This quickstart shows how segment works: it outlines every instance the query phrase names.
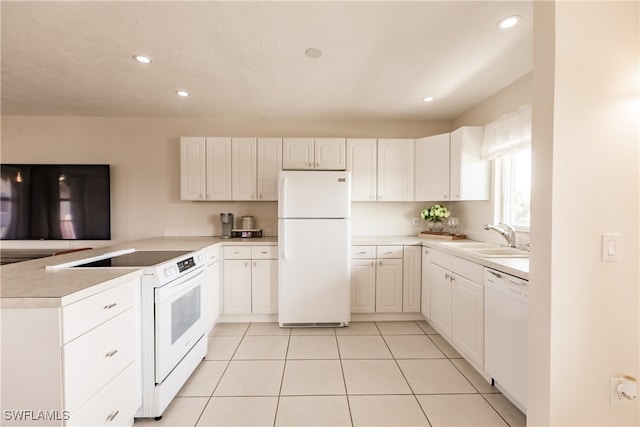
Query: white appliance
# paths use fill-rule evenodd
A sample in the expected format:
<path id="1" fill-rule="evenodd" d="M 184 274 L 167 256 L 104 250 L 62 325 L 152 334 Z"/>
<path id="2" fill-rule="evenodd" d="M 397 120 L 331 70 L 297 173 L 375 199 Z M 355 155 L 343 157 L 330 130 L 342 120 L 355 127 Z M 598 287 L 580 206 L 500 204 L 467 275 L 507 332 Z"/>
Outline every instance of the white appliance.
<path id="1" fill-rule="evenodd" d="M 279 259 L 278 266 L 279 301 L 278 320 L 281 327 L 292 326 L 347 326 L 350 321 L 350 258 L 349 253 L 351 241 L 350 219 L 351 215 L 350 191 L 351 181 L 350 173 L 343 171 L 282 171 L 279 178 L 278 229 Z"/>
<path id="2" fill-rule="evenodd" d="M 484 277 L 485 307 L 485 370 L 492 378 L 495 385 L 506 395 L 526 414 L 527 363 L 528 311 L 528 281 L 490 269 L 485 269 Z"/>
<path id="3" fill-rule="evenodd" d="M 142 402 L 135 417 L 153 417 L 160 419 L 164 411 L 207 353 L 206 333 L 209 326 L 209 306 L 207 302 L 210 298 L 205 271 L 207 261 L 204 251 L 137 251 L 129 249 L 56 266 L 52 268 L 125 268 L 138 267 L 143 269 L 141 288 L 141 313 L 140 332 L 141 338 L 140 359 Z"/>

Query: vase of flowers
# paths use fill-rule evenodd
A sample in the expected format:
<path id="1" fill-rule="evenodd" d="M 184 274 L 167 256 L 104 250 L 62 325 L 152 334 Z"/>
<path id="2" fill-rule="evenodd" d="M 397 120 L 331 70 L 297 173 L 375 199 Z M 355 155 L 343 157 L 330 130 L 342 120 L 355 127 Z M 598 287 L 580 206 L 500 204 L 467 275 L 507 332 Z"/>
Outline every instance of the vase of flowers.
<path id="1" fill-rule="evenodd" d="M 442 205 L 437 204 L 421 211 L 421 216 L 427 223 L 427 227 L 428 231 L 435 232 L 442 232 L 444 229 L 444 221 L 450 216 L 450 212 Z"/>

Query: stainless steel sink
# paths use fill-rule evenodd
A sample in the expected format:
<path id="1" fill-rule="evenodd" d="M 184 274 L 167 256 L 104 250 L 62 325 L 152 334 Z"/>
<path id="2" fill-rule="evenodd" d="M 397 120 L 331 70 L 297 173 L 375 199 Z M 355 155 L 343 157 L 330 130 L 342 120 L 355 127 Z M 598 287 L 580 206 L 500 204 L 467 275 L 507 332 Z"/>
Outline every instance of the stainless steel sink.
<path id="1" fill-rule="evenodd" d="M 479 248 L 461 248 L 464 250 L 482 257 L 490 257 L 513 258 L 528 258 L 530 253 L 522 249 L 507 247 L 487 247 L 483 248 Z"/>

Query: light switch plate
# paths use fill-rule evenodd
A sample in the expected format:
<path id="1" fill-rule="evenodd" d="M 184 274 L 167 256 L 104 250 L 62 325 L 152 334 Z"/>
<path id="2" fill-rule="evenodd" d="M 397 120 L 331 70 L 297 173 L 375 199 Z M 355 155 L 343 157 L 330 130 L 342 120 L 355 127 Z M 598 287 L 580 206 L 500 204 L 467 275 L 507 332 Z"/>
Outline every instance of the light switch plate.
<path id="1" fill-rule="evenodd" d="M 618 262 L 619 244 L 619 239 L 620 235 L 617 233 L 602 233 L 601 254 L 601 258 L 603 262 Z"/>

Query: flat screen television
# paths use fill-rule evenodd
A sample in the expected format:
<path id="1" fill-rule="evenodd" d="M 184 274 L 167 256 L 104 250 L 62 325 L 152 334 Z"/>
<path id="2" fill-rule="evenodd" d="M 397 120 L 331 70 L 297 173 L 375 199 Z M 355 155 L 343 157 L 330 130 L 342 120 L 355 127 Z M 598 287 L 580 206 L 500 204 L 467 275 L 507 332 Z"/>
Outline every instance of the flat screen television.
<path id="1" fill-rule="evenodd" d="M 0 239 L 5 240 L 107 240 L 111 238 L 110 210 L 110 166 L 102 164 L 1 164 L 0 169 Z"/>

